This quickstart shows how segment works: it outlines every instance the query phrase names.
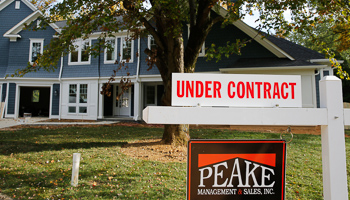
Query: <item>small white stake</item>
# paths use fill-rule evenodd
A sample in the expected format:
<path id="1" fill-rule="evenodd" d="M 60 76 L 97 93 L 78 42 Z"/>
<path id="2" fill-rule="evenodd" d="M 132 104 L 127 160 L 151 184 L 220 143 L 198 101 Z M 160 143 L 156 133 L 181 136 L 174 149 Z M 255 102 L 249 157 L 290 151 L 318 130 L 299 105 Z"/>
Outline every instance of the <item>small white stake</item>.
<path id="1" fill-rule="evenodd" d="M 79 171 L 80 160 L 81 154 L 79 153 L 73 153 L 73 163 L 72 172 L 71 185 L 75 187 L 78 185 L 78 181 Z"/>

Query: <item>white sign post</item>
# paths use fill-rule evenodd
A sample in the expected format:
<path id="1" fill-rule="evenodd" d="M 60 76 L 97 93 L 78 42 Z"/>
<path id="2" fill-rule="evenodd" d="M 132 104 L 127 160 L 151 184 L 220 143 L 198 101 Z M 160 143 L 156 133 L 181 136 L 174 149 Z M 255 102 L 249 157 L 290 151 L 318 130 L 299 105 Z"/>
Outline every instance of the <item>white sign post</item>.
<path id="1" fill-rule="evenodd" d="M 302 125 L 321 125 L 322 143 L 323 182 L 324 200 L 348 200 L 345 142 L 344 125 L 350 125 L 350 109 L 343 109 L 342 96 L 341 80 L 333 76 L 326 76 L 320 82 L 320 92 L 321 108 L 281 108 L 281 106 L 273 108 L 272 104 L 266 108 L 252 108 L 253 106 L 249 106 L 250 108 L 245 108 L 241 107 L 237 108 L 207 107 L 147 107 L 143 112 L 143 119 L 150 124 L 196 124 L 219 125 Z M 278 104 L 284 105 L 282 102 Z"/>

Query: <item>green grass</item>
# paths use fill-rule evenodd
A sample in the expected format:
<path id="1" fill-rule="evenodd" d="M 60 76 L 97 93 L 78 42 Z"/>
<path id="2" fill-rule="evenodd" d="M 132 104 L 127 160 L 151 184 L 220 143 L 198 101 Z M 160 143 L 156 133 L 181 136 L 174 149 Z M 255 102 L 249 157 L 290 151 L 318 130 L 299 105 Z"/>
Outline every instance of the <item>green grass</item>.
<path id="1" fill-rule="evenodd" d="M 88 128 L 74 127 L 51 130 L 47 129 L 25 129 L 17 131 L 0 131 L 0 188 L 1 192 L 17 199 L 129 199 L 185 199 L 186 193 L 186 163 L 166 163 L 147 161 L 131 158 L 120 153 L 121 146 L 126 142 L 143 139 L 161 138 L 163 129 L 153 128 L 142 128 L 117 126 L 113 127 L 103 126 L 94 128 Z M 295 135 L 293 141 L 287 146 L 286 199 L 322 199 L 322 175 L 321 152 L 321 136 L 307 135 Z M 280 134 L 262 133 L 248 133 L 225 130 L 217 130 L 197 129 L 191 131 L 192 138 L 217 139 L 278 139 Z M 70 187 L 72 159 L 72 153 L 80 152 L 82 156 L 79 181 L 78 187 Z M 347 157 L 350 157 L 350 138 L 346 138 Z M 348 176 L 348 186 L 350 179 L 350 158 L 347 162 Z"/>

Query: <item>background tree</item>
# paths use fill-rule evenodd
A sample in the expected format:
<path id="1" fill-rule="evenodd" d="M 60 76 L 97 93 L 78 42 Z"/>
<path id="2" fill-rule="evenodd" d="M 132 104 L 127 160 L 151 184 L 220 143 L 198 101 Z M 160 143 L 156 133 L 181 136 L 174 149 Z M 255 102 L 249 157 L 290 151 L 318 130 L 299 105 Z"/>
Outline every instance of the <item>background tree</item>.
<path id="1" fill-rule="evenodd" d="M 131 40 L 148 34 L 152 35 L 158 47 L 154 50 L 145 49 L 145 53 L 152 57 L 150 64 L 154 64 L 159 70 L 165 89 L 162 99 L 162 105 L 167 106 L 171 105 L 171 74 L 175 72 L 180 73 L 191 73 L 195 71 L 196 62 L 203 43 L 214 24 L 220 23 L 223 27 L 252 13 L 255 8 L 260 12 L 259 19 L 260 25 L 257 29 L 271 29 L 282 30 L 283 34 L 289 33 L 293 28 L 307 31 L 310 25 L 320 21 L 316 16 L 328 16 L 328 18 L 337 18 L 332 14 L 340 10 L 343 2 L 334 0 L 330 1 L 304 0 L 245 0 L 230 0 L 226 1 L 212 0 L 106 0 L 65 0 L 53 7 L 46 16 L 61 16 L 67 20 L 67 26 L 62 30 L 57 39 L 53 39 L 38 61 L 20 72 L 21 74 L 40 69 L 49 70 L 55 69 L 62 54 L 66 56 L 73 47 L 73 41 L 78 38 L 87 38 L 95 31 L 102 31 L 99 42 L 88 49 L 92 55 L 97 55 L 100 49 L 105 47 L 104 38 L 110 36 L 115 32 L 127 30 Z M 187 143 L 189 136 L 188 125 L 165 125 L 163 137 L 164 142 L 182 145 Z M 208 53 L 209 57 L 220 59 L 220 54 L 230 55 L 234 53 L 239 54 L 241 48 L 248 41 L 238 41 L 223 47 L 212 47 Z M 284 10 L 291 10 L 295 22 L 291 24 L 285 20 L 283 14 Z M 189 25 L 190 34 L 186 47 L 183 41 L 183 30 Z M 227 8 L 224 15 L 213 14 L 213 10 L 219 12 L 221 4 Z M 47 17 L 47 21 L 52 23 L 53 18 Z M 345 15 L 341 12 L 336 15 Z"/>
<path id="2" fill-rule="evenodd" d="M 331 58 L 335 58 L 336 60 L 340 60 L 344 61 L 341 65 L 344 72 L 340 72 L 335 69 L 335 71 L 338 77 L 342 78 L 343 90 L 343 102 L 350 102 L 350 81 L 345 77 L 349 76 L 346 74 L 344 78 L 344 73 L 349 72 L 350 68 L 350 48 L 344 48 L 344 44 L 340 41 L 345 38 L 339 34 L 337 29 L 338 25 L 333 22 L 327 22 L 325 23 L 320 23 L 315 25 L 312 30 L 311 34 L 303 34 L 296 31 L 290 33 L 287 37 L 290 41 L 319 52 L 329 54 Z M 350 38 L 346 38 L 347 40 Z"/>

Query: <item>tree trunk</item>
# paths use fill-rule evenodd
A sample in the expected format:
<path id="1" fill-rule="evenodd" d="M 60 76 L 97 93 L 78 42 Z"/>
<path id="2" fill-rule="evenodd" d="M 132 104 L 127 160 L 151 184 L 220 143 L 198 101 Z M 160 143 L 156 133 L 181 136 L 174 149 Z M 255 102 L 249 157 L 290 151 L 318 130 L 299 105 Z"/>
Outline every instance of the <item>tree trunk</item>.
<path id="1" fill-rule="evenodd" d="M 187 146 L 188 141 L 190 140 L 189 129 L 189 125 L 184 124 L 178 125 L 170 124 L 172 125 L 168 124 L 164 126 L 164 130 L 163 137 L 162 139 L 165 144 L 172 144 L 176 146 Z M 162 99 L 162 105 L 171 106 L 171 78 L 168 78 L 164 85 L 164 93 Z M 171 115 L 171 113 L 168 114 Z"/>
<path id="2" fill-rule="evenodd" d="M 172 86 L 171 88 L 172 77 L 172 73 L 184 73 L 184 46 L 182 37 L 181 33 L 175 37 L 165 37 L 166 45 L 163 45 L 167 48 L 163 51 L 159 49 L 157 54 L 158 60 L 157 58 L 156 64 L 161 74 L 164 86 L 164 93 L 162 97 L 161 104 L 163 106 L 171 106 L 171 94 Z M 163 138 L 162 137 L 163 142 L 167 144 L 171 144 L 179 146 L 186 146 L 190 138 L 189 133 L 189 125 L 165 125 L 164 129 Z M 171 113 L 168 114 L 171 115 Z"/>

